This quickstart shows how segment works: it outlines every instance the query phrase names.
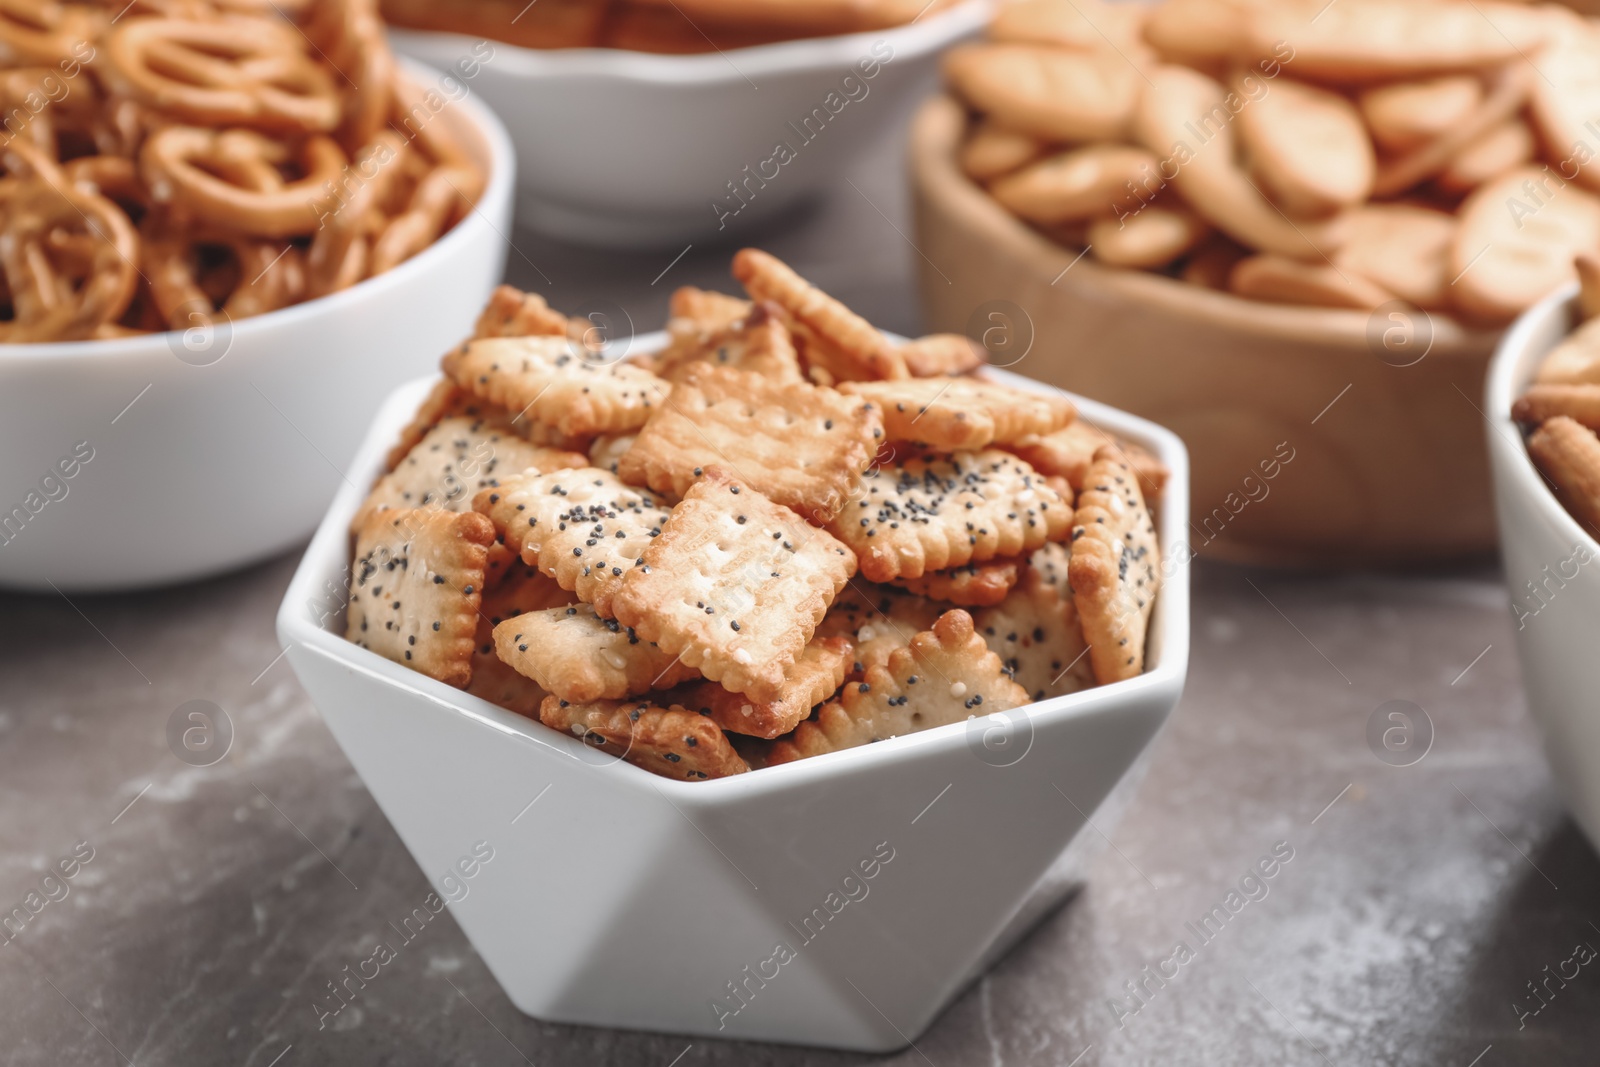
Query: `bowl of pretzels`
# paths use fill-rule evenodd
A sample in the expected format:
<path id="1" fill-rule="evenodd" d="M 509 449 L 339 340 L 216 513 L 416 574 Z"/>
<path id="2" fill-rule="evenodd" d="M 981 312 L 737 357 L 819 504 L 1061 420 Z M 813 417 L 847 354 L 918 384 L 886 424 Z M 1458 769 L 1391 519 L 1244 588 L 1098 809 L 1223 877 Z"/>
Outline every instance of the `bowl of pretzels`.
<path id="1" fill-rule="evenodd" d="M 597 246 L 682 248 L 684 243 L 732 238 L 823 194 L 871 145 L 902 126 L 933 77 L 938 52 L 982 26 L 989 0 L 543 0 L 539 3 L 475 0 L 444 4 L 414 0 L 384 0 L 397 51 L 464 78 L 506 120 L 518 149 L 518 219 L 560 239 Z"/>
<path id="2" fill-rule="evenodd" d="M 1158 420 L 1183 436 L 1193 455 L 1198 552 L 1267 563 L 1329 565 L 1387 564 L 1480 555 L 1495 545 L 1483 414 L 1477 408 L 1489 356 L 1507 322 L 1573 277 L 1573 254 L 1600 250 L 1600 131 L 1591 74 L 1600 62 L 1600 26 L 1564 8 L 1466 2 L 1171 0 L 1149 5 L 1023 0 L 1001 6 L 984 39 L 945 56 L 946 97 L 927 104 L 913 127 L 913 174 L 923 303 L 931 328 L 1010 337 L 1021 370 Z"/>
<path id="3" fill-rule="evenodd" d="M 502 268 L 514 163 L 504 130 L 485 107 L 443 86 L 439 73 L 391 56 L 373 5 L 360 0 L 319 4 L 139 0 L 134 4 L 14 4 L 0 11 L 0 91 L 6 114 L 0 141 L 0 585 L 60 591 L 122 588 L 200 577 L 281 551 L 307 535 L 338 484 L 368 417 L 391 386 L 420 372 L 467 332 Z"/>

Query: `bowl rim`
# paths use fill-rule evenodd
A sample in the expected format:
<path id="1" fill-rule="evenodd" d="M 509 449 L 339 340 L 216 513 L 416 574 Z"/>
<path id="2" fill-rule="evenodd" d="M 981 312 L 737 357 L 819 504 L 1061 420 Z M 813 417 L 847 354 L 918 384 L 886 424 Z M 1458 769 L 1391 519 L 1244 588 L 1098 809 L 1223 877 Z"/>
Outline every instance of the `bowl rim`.
<path id="1" fill-rule="evenodd" d="M 1497 471 L 1515 478 L 1546 523 L 1559 530 L 1569 544 L 1589 543 L 1600 556 L 1600 541 L 1566 509 L 1532 459 L 1521 425 L 1510 416 L 1513 402 L 1531 383 L 1539 365 L 1555 345 L 1535 349 L 1536 338 L 1558 318 L 1565 324 L 1555 343 L 1569 335 L 1577 318 L 1579 283 L 1572 282 L 1523 313 L 1512 325 L 1491 361 L 1484 389 L 1485 416 L 1490 424 L 1489 446 L 1504 462 L 1496 465 Z"/>
<path id="2" fill-rule="evenodd" d="M 326 314 L 359 314 L 358 301 L 389 288 L 403 285 L 434 268 L 435 262 L 478 238 L 475 232 L 487 227 L 509 243 L 510 239 L 483 213 L 483 205 L 504 200 L 509 204 L 515 185 L 515 153 L 510 136 L 498 115 L 472 93 L 451 102 L 440 114 L 461 106 L 464 118 L 459 118 L 483 137 L 488 156 L 488 180 L 472 211 L 435 242 L 388 271 L 341 291 L 229 323 L 234 340 L 280 327 L 293 328 L 305 319 Z M 173 335 L 184 331 L 168 330 L 133 337 L 0 345 L 0 365 L 106 357 L 135 359 L 167 352 Z M 437 82 L 445 74 L 431 66 L 403 56 L 396 57 L 413 75 Z"/>
<path id="3" fill-rule="evenodd" d="M 983 716 L 861 746 L 723 778 L 694 782 L 662 778 L 618 758 L 596 767 L 584 742 L 393 662 L 316 623 L 302 607 L 319 601 L 329 574 L 347 575 L 350 556 L 349 523 L 373 478 L 380 474 L 393 434 L 409 420 L 422 396 L 440 378 L 430 375 L 396 387 L 383 402 L 337 494 L 288 585 L 276 617 L 276 632 L 293 662 L 295 645 L 345 670 L 421 698 L 516 740 L 616 775 L 617 786 L 645 796 L 651 788 L 683 810 L 717 808 L 766 794 L 820 786 L 840 775 L 870 773 L 882 764 L 900 762 L 921 749 L 932 757 L 968 744 L 967 731 Z M 1189 553 L 1177 559 L 1178 546 L 1187 546 L 1189 464 L 1187 450 L 1177 435 L 1155 423 L 1056 387 L 1003 370 L 986 369 L 996 380 L 1066 397 L 1078 408 L 1079 416 L 1151 450 L 1169 470 L 1157 521 L 1165 574 L 1146 639 L 1159 650 L 1158 662 L 1137 677 L 1028 704 L 1009 713 L 1033 725 L 1118 711 L 1148 701 L 1177 702 L 1186 678 L 1190 639 Z M 664 330 L 637 336 L 632 351 L 647 351 L 666 342 Z"/>
<path id="4" fill-rule="evenodd" d="M 893 59 L 914 58 L 943 48 L 952 41 L 987 24 L 994 0 L 959 0 L 954 5 L 923 20 L 882 29 L 825 37 L 809 37 L 731 49 L 682 55 L 648 53 L 609 48 L 535 49 L 488 38 L 497 52 L 504 48 L 509 64 L 496 57 L 495 66 L 517 76 L 530 79 L 585 77 L 607 79 L 644 86 L 713 86 L 748 81 L 747 73 L 766 75 L 851 65 L 880 40 L 887 40 L 895 49 Z M 479 37 L 441 31 L 413 30 L 391 25 L 387 28 L 399 51 L 409 45 L 429 53 L 448 44 L 453 48 L 468 47 Z M 736 64 L 741 59 L 750 65 L 745 70 Z"/>
<path id="5" fill-rule="evenodd" d="M 1267 340 L 1343 347 L 1372 359 L 1367 334 L 1372 314 L 1356 310 L 1280 304 L 1251 300 L 1147 271 L 1105 266 L 1055 243 L 1004 209 L 959 168 L 956 149 L 966 122 L 966 109 L 947 92 L 942 91 L 923 102 L 913 119 L 908 154 L 913 186 L 927 198 L 960 215 L 968 225 L 994 235 L 1015 254 L 1049 264 L 1049 275 L 1059 280 L 1070 270 L 1081 283 L 1121 300 L 1155 306 L 1177 316 Z M 1431 324 L 1434 342 L 1428 353 L 1431 357 L 1486 359 L 1489 342 L 1504 329 L 1469 327 L 1448 314 L 1413 309 Z"/>

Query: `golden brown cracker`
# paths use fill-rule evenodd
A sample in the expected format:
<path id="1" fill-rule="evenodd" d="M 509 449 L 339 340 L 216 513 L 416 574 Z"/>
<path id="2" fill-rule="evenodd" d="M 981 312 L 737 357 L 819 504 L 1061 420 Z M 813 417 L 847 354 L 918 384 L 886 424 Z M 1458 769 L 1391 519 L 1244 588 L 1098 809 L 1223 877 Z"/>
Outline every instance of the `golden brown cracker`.
<path id="1" fill-rule="evenodd" d="M 1096 452 L 1103 445 L 1114 444 L 1139 475 L 1141 490 L 1149 501 L 1158 501 L 1168 472 L 1155 456 L 1139 445 L 1122 440 L 1078 418 L 1056 433 L 1023 439 L 1007 447 L 1044 475 L 1064 477 L 1075 491 L 1082 489 Z"/>
<path id="2" fill-rule="evenodd" d="M 913 378 L 894 382 L 848 382 L 840 384 L 840 391 L 870 401 L 880 409 L 888 440 L 918 442 L 939 450 L 978 449 L 993 443 L 1010 443 L 1030 435 L 1049 434 L 1066 426 L 1076 417 L 1076 410 L 1069 400 L 1058 394 L 1024 391 L 974 378 Z"/>
<path id="3" fill-rule="evenodd" d="M 944 56 L 943 68 L 947 83 L 970 105 L 1008 127 L 1047 141 L 1078 142 L 1121 139 L 1125 135 L 1141 86 L 1139 71 L 1116 53 L 1070 51 L 1039 44 L 1003 43 L 977 43 L 957 46 Z"/>
<path id="4" fill-rule="evenodd" d="M 345 637 L 359 645 L 459 689 L 468 685 L 488 546 L 494 539 L 493 525 L 481 515 L 431 510 L 393 510 L 373 513 L 357 533 Z"/>
<path id="5" fill-rule="evenodd" d="M 1422 309 L 1441 310 L 1448 306 L 1450 275 L 1447 270 L 1450 249 L 1457 228 L 1454 216 L 1429 208 L 1405 204 L 1366 204 L 1349 212 L 1348 241 L 1331 257 L 1334 264 L 1347 274 L 1360 276 Z"/>
<path id="6" fill-rule="evenodd" d="M 1072 597 L 1036 571 L 1032 571 L 999 605 L 974 612 L 974 625 L 1031 701 L 1039 701 L 1089 688 L 1096 684 Z"/>
<path id="7" fill-rule="evenodd" d="M 1146 629 L 1160 583 L 1158 538 L 1133 469 L 1111 445 L 1097 450 L 1074 515 L 1068 575 L 1095 679 L 1103 684 L 1136 676 L 1143 671 Z"/>
<path id="8" fill-rule="evenodd" d="M 1208 223 L 1182 204 L 1175 201 L 1152 204 L 1120 218 L 1098 218 L 1090 222 L 1086 236 L 1087 245 L 1098 261 L 1114 266 L 1141 269 L 1161 268 L 1189 252 L 1214 232 Z"/>
<path id="9" fill-rule="evenodd" d="M 834 380 L 890 380 L 909 376 L 901 356 L 877 329 L 832 297 L 813 286 L 778 259 L 756 248 L 741 249 L 733 259 L 733 274 L 756 301 L 769 301 L 778 308 L 792 332 L 801 343 L 806 360 L 820 363 Z"/>
<path id="10" fill-rule="evenodd" d="M 1530 165 L 1513 170 L 1476 190 L 1461 206 L 1447 270 L 1456 279 L 1450 290 L 1455 308 L 1469 318 L 1487 322 L 1506 322 L 1575 276 L 1573 257 L 1576 252 L 1600 249 L 1600 199 L 1573 183 L 1564 182 L 1549 169 Z"/>
<path id="11" fill-rule="evenodd" d="M 435 383 L 386 456 L 385 470 L 393 470 L 428 432 L 444 418 L 455 416 L 479 417 L 488 419 L 501 418 L 509 421 L 510 415 L 497 406 L 489 403 L 460 388 L 447 376 Z"/>
<path id="12" fill-rule="evenodd" d="M 1344 95 L 1286 78 L 1276 78 L 1268 91 L 1252 99 L 1251 88 L 1261 84 L 1255 72 L 1236 71 L 1232 81 L 1233 91 L 1251 102 L 1239 110 L 1236 120 L 1242 145 L 1254 172 L 1271 197 L 1292 216 L 1317 216 L 1365 201 L 1372 189 L 1376 170 L 1375 152 L 1359 112 Z"/>
<path id="13" fill-rule="evenodd" d="M 552 695 L 543 702 L 539 717 L 546 726 L 572 735 L 598 749 L 661 776 L 675 779 L 702 780 L 744 773 L 750 768 L 709 718 L 674 704 L 664 707 L 647 700 L 616 701 L 570 704 Z"/>
<path id="14" fill-rule="evenodd" d="M 509 285 L 500 285 L 493 293 L 475 325 L 472 337 L 476 339 L 541 335 L 563 337 L 567 336 L 569 324 L 567 317 L 551 309 L 543 298 L 537 294 L 523 292 Z"/>
<path id="15" fill-rule="evenodd" d="M 1449 193 L 1463 194 L 1533 159 L 1537 153 L 1537 146 L 1532 132 L 1526 123 L 1519 118 L 1511 118 L 1484 132 L 1460 149 L 1436 179 L 1438 186 Z"/>
<path id="16" fill-rule="evenodd" d="M 1016 171 L 1040 158 L 1050 148 L 1047 143 L 1031 135 L 1008 129 L 989 119 L 984 119 L 975 125 L 960 150 L 960 164 L 963 171 L 975 181 L 984 184 Z"/>
<path id="17" fill-rule="evenodd" d="M 493 638 L 499 659 L 559 698 L 576 704 L 603 699 L 623 699 L 666 688 L 697 677 L 699 673 L 615 621 L 598 617 L 591 605 L 579 604 L 529 612 L 508 618 L 494 627 Z"/>
<path id="18" fill-rule="evenodd" d="M 773 305 L 759 303 L 746 318 L 730 325 L 707 331 L 694 320 L 676 319 L 669 323 L 669 344 L 657 357 L 653 371 L 665 379 L 675 383 L 694 370 L 706 367 L 725 367 L 758 373 L 774 381 L 803 381 L 797 349 Z"/>
<path id="19" fill-rule="evenodd" d="M 859 494 L 827 527 L 857 554 L 863 575 L 873 581 L 920 577 L 925 573 L 1030 551 L 1050 540 L 1064 539 L 1071 527 L 1071 510 L 1030 466 L 1008 452 L 987 450 L 936 457 L 899 458 L 871 469 L 862 476 Z"/>
<path id="20" fill-rule="evenodd" d="M 572 437 L 631 431 L 642 425 L 670 391 L 671 386 L 648 371 L 627 363 L 605 362 L 564 337 L 491 338 L 470 342 L 446 355 L 441 366 L 460 386 L 513 412 L 515 421 L 531 419 Z"/>
<path id="21" fill-rule="evenodd" d="M 690 369 L 667 401 L 644 426 L 617 468 L 622 480 L 681 498 L 710 465 L 723 465 L 756 491 L 818 524 L 826 523 L 844 504 L 858 476 L 872 460 L 883 432 L 878 410 L 870 403 L 802 382 L 777 383 L 750 372 L 709 367 Z"/>
<path id="22" fill-rule="evenodd" d="M 707 333 L 731 327 L 745 320 L 752 312 L 754 305 L 751 301 L 715 291 L 686 286 L 675 290 L 670 299 L 669 312 L 671 318 L 691 321 Z"/>
<path id="23" fill-rule="evenodd" d="M 802 652 L 836 594 L 856 571 L 856 561 L 849 549 L 827 533 L 807 525 L 792 512 L 767 499 L 727 471 L 713 465 L 687 493 L 644 552 L 641 565 L 627 572 L 611 604 L 617 620 L 726 687 L 766 703 L 781 698 L 785 676 Z"/>
<path id="24" fill-rule="evenodd" d="M 1471 74 L 1449 74 L 1424 79 L 1387 84 L 1365 90 L 1357 98 L 1357 105 L 1378 147 L 1393 153 L 1408 151 L 1433 140 L 1466 121 L 1480 106 L 1484 93 L 1483 80 Z"/>
<path id="25" fill-rule="evenodd" d="M 874 664 L 883 664 L 895 649 L 907 646 L 916 634 L 929 629 L 947 607 L 921 595 L 856 579 L 842 590 L 817 630 L 817 637 L 845 636 L 854 642 L 854 661 L 848 676 L 857 680 Z"/>
<path id="26" fill-rule="evenodd" d="M 1047 225 L 1090 219 L 1102 215 L 1122 215 L 1140 206 L 1140 190 L 1147 181 L 1162 184 L 1156 175 L 1157 157 L 1145 149 L 1124 144 L 1096 143 L 1059 152 L 1025 166 L 993 182 L 988 189 L 997 202 L 1026 221 Z"/>
<path id="27" fill-rule="evenodd" d="M 570 605 L 576 598 L 553 580 L 513 558 L 505 567 L 505 572 L 498 582 L 486 575 L 486 587 L 480 604 L 472 662 L 472 678 L 465 691 L 521 715 L 537 718 L 540 704 L 548 693 L 532 680 L 520 674 L 496 656 L 492 628 L 508 618 L 529 612 Z"/>
<path id="28" fill-rule="evenodd" d="M 892 652 L 886 663 L 870 667 L 862 681 L 846 683 L 838 701 L 824 706 L 816 719 L 800 723 L 791 736 L 773 743 L 767 763 L 777 764 L 962 721 L 975 716 L 1009 710 L 1028 703 L 1028 694 L 1007 676 L 1000 660 L 974 630 L 972 617 L 957 608 L 942 615 L 930 630 L 916 635 L 907 647 Z"/>
<path id="29" fill-rule="evenodd" d="M 1220 83 L 1193 69 L 1168 65 L 1152 71 L 1132 120 L 1134 138 L 1163 161 L 1162 175 L 1175 167 L 1171 184 L 1182 198 L 1212 225 L 1248 247 L 1318 263 L 1335 249 L 1343 238 L 1340 215 L 1312 219 L 1288 216 L 1263 194 L 1237 160 L 1236 139 L 1227 92 Z"/>
<path id="30" fill-rule="evenodd" d="M 534 446 L 510 431 L 505 419 L 491 420 L 467 416 L 451 416 L 435 424 L 391 471 L 378 480 L 356 515 L 352 528 L 358 528 L 372 512 L 392 508 L 436 508 L 457 512 L 470 510 L 472 499 L 479 490 L 499 485 L 501 477 L 531 468 L 549 470 L 588 466 L 585 455 Z"/>
<path id="31" fill-rule="evenodd" d="M 668 512 L 651 492 L 633 488 L 608 471 L 589 467 L 555 472 L 521 475 L 506 479 L 500 488 L 479 493 L 474 501 L 474 509 L 490 517 L 505 542 L 525 562 L 536 567 L 595 608 L 602 617 L 610 617 L 610 601 L 626 575 L 643 557 L 645 549 L 660 533 Z"/>
<path id="32" fill-rule="evenodd" d="M 920 578 L 896 578 L 892 584 L 909 592 L 964 607 L 996 605 L 1003 601 L 1019 578 L 1024 567 L 1016 558 L 968 564 L 947 570 L 926 572 Z"/>
<path id="33" fill-rule="evenodd" d="M 758 702 L 711 681 L 683 687 L 673 697 L 685 707 L 709 716 L 719 727 L 730 732 L 761 738 L 774 738 L 789 732 L 819 704 L 833 697 L 843 682 L 853 662 L 853 643 L 846 637 L 816 637 L 806 647 L 798 661 L 786 675 L 783 694 L 776 701 Z"/>
<path id="34" fill-rule="evenodd" d="M 967 375 L 979 370 L 986 362 L 986 352 L 981 345 L 962 334 L 931 334 L 901 344 L 899 351 L 912 378 L 928 378 Z"/>
<path id="35" fill-rule="evenodd" d="M 1555 486 L 1557 495 L 1569 512 L 1595 536 L 1600 536 L 1600 442 L 1594 431 L 1565 416 L 1558 416 L 1547 421 L 1534 432 L 1528 442 L 1529 453 L 1540 470 Z"/>
<path id="36" fill-rule="evenodd" d="M 1395 294 L 1364 275 L 1343 270 L 1329 262 L 1307 262 L 1276 254 L 1260 254 L 1247 257 L 1235 264 L 1229 276 L 1228 289 L 1237 295 L 1260 301 L 1371 311 L 1396 299 Z"/>

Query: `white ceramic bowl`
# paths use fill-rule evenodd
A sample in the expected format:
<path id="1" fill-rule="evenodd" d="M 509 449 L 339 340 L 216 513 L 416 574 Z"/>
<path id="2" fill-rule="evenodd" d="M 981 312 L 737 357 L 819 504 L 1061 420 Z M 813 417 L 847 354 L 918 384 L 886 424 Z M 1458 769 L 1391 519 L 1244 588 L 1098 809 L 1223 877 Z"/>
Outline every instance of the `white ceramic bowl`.
<path id="1" fill-rule="evenodd" d="M 1069 848 L 1090 817 L 1106 833 L 1142 769 L 1141 756 L 1181 694 L 1189 650 L 1188 567 L 1169 566 L 1151 624 L 1146 674 L 1131 680 L 855 749 L 700 784 L 667 780 L 612 759 L 575 739 L 418 674 L 342 639 L 349 522 L 394 436 L 432 383 L 417 380 L 388 398 L 286 594 L 276 624 L 290 662 L 344 751 L 422 869 L 452 905 L 457 920 L 517 1008 L 545 1020 L 878 1051 L 900 1048 L 1081 879 L 1084 845 Z M 1074 396 L 1084 417 L 1152 449 L 1171 470 L 1158 520 L 1164 547 L 1181 545 L 1187 524 L 1187 456 L 1177 437 L 1150 423 Z M 475 871 L 470 883 L 450 871 L 465 856 Z M 474 846 L 495 856 L 480 869 L 469 861 Z"/>
<path id="2" fill-rule="evenodd" d="M 989 0 L 968 0 L 911 24 L 877 32 L 800 40 L 699 55 L 657 55 L 610 49 L 533 50 L 456 34 L 390 30 L 394 50 L 457 74 L 507 122 L 518 152 L 519 218 L 543 231 L 575 242 L 608 246 L 660 246 L 707 240 L 778 213 L 836 181 L 849 162 L 874 140 L 900 135 L 915 99 L 930 87 L 939 51 L 987 23 Z M 794 149 L 794 159 L 768 164 L 780 142 Z M 824 109 L 808 130 L 797 129 L 816 109 Z M 730 182 L 747 189 L 744 200 L 734 197 Z M 875 72 L 868 78 L 855 65 L 864 60 Z"/>
<path id="3" fill-rule="evenodd" d="M 1600 657 L 1595 656 L 1595 638 L 1600 632 L 1600 546 L 1555 497 L 1528 455 L 1520 429 L 1510 416 L 1511 405 L 1530 383 L 1542 359 L 1576 324 L 1576 284 L 1531 308 L 1509 330 L 1490 367 L 1484 403 L 1491 429 L 1489 447 L 1505 576 L 1511 599 L 1512 622 L 1529 706 L 1544 734 L 1546 751 L 1567 806 L 1592 843 L 1600 849 L 1600 714 L 1596 714 L 1596 693 L 1600 693 Z"/>
<path id="4" fill-rule="evenodd" d="M 502 273 L 510 224 L 515 163 L 507 133 L 489 109 L 467 97 L 438 111 L 489 173 L 479 207 L 434 245 L 389 272 L 327 297 L 237 322 L 213 332 L 170 333 L 119 340 L 0 347 L 0 585 L 48 591 L 111 590 L 182 580 L 222 571 L 283 551 L 313 531 L 379 404 L 395 385 L 435 368 L 440 354 L 465 336 Z M 93 457 L 64 480 L 57 465 L 77 448 Z M 441 75 L 418 66 L 412 73 L 431 87 Z"/>

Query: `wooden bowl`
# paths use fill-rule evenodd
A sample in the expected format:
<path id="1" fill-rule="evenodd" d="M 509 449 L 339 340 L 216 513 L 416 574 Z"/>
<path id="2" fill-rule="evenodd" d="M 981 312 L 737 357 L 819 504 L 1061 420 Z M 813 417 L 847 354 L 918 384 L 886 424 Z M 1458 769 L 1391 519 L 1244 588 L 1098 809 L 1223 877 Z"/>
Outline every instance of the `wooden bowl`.
<path id="1" fill-rule="evenodd" d="M 1047 239 L 1002 209 L 958 168 L 955 154 L 968 119 L 956 101 L 942 96 L 926 103 L 915 118 L 910 152 L 921 297 L 929 329 L 981 336 L 985 330 L 1008 330 L 1012 351 L 1027 351 L 1009 368 L 1138 414 L 1178 432 L 1192 453 L 1191 549 L 1196 555 L 1278 565 L 1353 566 L 1443 561 L 1484 554 L 1497 544 L 1487 462 L 1486 421 L 1477 406 L 1499 331 L 1468 330 L 1452 319 L 1394 305 L 1373 313 L 1253 302 L 1149 272 L 1109 268 Z"/>

